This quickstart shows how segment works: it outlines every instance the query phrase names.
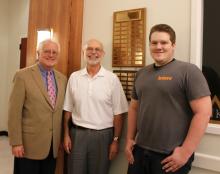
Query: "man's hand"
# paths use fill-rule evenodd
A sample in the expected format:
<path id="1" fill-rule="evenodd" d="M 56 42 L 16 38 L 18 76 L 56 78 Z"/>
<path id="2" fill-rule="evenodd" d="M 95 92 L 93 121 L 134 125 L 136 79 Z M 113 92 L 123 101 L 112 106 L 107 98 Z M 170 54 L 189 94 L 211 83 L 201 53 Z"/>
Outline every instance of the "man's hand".
<path id="1" fill-rule="evenodd" d="M 22 158 L 24 155 L 24 149 L 23 145 L 14 145 L 16 146 L 12 146 L 12 153 L 15 157 L 20 158 Z"/>
<path id="2" fill-rule="evenodd" d="M 113 160 L 117 155 L 119 150 L 119 142 L 117 141 L 113 141 L 110 146 L 109 153 L 109 160 Z"/>
<path id="3" fill-rule="evenodd" d="M 132 152 L 135 144 L 135 141 L 130 139 L 128 141 L 127 139 L 125 150 L 126 157 L 129 163 L 129 164 L 133 164 L 134 163 L 134 159 L 133 154 Z"/>
<path id="4" fill-rule="evenodd" d="M 65 135 L 64 138 L 63 147 L 64 145 L 64 149 L 69 155 L 72 148 L 72 144 L 71 139 L 69 135 Z"/>
<path id="5" fill-rule="evenodd" d="M 176 147 L 171 155 L 164 159 L 161 163 L 163 166 L 163 170 L 165 170 L 167 172 L 174 172 L 181 168 L 181 167 L 185 165 L 188 160 L 190 156 L 183 148 L 184 147 Z"/>

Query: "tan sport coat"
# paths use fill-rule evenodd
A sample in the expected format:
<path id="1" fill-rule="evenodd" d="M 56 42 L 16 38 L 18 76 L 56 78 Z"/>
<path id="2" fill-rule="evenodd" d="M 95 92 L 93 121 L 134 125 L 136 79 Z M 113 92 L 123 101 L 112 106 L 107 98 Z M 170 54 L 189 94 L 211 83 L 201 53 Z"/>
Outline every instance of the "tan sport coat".
<path id="1" fill-rule="evenodd" d="M 24 157 L 31 159 L 36 159 L 38 160 L 46 158 L 49 152 L 51 146 L 51 142 L 53 142 L 53 151 L 54 157 L 57 157 L 58 149 L 61 142 L 61 131 L 62 119 L 63 103 L 65 94 L 66 82 L 66 77 L 60 73 L 54 70 L 57 87 L 57 96 L 55 109 L 52 108 L 49 97 L 47 93 L 46 85 L 44 83 L 38 64 L 26 68 L 19 71 L 15 74 L 13 86 L 9 102 L 9 108 L 8 129 L 10 145 L 24 145 Z"/>

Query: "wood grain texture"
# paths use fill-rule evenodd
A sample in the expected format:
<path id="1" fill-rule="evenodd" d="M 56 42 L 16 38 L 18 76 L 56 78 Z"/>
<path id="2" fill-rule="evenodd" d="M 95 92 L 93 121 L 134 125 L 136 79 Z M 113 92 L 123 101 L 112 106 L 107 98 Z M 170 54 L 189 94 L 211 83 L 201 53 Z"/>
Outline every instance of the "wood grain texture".
<path id="1" fill-rule="evenodd" d="M 80 69 L 81 63 L 81 51 L 83 16 L 83 0 L 30 0 L 29 20 L 28 29 L 27 54 L 27 58 L 26 65 L 28 66 L 34 64 L 36 60 L 37 34 L 37 29 L 48 28 L 53 28 L 53 38 L 61 44 L 61 50 L 59 59 L 60 59 L 56 69 L 68 76 L 71 72 Z"/>
<path id="2" fill-rule="evenodd" d="M 80 69 L 81 67 L 81 60 L 82 46 L 81 48 L 82 42 L 82 35 L 83 17 L 83 9 L 84 5 L 83 0 L 72 0 L 71 7 L 71 13 L 70 26 L 70 30 L 69 41 L 70 39 L 69 46 L 69 57 L 68 62 L 68 76 L 73 72 Z"/>

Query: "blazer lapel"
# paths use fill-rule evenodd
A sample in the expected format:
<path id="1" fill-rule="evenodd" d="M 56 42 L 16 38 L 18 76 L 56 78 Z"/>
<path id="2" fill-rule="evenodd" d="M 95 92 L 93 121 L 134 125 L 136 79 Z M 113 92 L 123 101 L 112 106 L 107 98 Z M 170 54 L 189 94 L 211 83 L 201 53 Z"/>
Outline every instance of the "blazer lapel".
<path id="1" fill-rule="evenodd" d="M 32 69 L 32 73 L 34 77 L 35 81 L 41 92 L 50 106 L 51 110 L 52 108 L 51 104 L 46 88 L 44 82 L 42 78 L 42 76 L 38 66 L 38 64 L 37 64 L 33 66 Z"/>

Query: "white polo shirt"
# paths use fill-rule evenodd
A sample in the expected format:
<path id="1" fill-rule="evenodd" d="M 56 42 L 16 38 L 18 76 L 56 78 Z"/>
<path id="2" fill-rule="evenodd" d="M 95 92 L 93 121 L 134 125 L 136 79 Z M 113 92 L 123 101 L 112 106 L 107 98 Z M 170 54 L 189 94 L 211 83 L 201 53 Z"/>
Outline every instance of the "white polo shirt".
<path id="1" fill-rule="evenodd" d="M 113 116 L 119 114 L 124 113 L 128 111 L 128 105 L 123 89 L 119 80 L 117 76 L 113 73 L 101 67 L 99 71 L 95 76 L 91 78 L 88 73 L 86 68 L 79 71 L 73 72 L 70 77 L 67 85 L 66 94 L 64 104 L 64 110 L 67 111 L 72 112 L 72 119 L 74 124 L 88 128 L 99 130 L 111 127 L 113 127 Z"/>

